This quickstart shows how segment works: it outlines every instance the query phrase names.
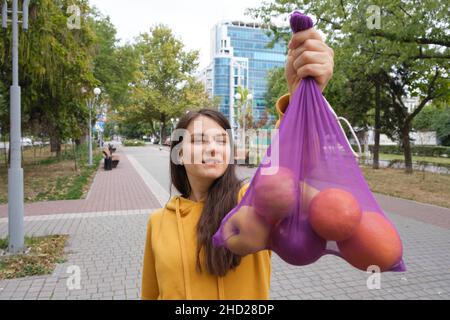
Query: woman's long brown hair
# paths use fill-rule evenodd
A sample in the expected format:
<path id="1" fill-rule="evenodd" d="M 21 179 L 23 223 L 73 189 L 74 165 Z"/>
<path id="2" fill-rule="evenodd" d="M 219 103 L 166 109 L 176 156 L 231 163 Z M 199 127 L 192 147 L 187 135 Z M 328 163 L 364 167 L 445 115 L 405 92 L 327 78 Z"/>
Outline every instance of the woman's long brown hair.
<path id="1" fill-rule="evenodd" d="M 212 245 L 212 237 L 218 229 L 222 220 L 228 212 L 232 210 L 237 204 L 237 196 L 242 183 L 237 177 L 235 171 L 235 165 L 233 161 L 228 166 L 225 172 L 222 176 L 215 180 L 209 189 L 208 194 L 205 200 L 203 210 L 197 226 L 197 248 L 196 252 L 197 262 L 196 266 L 198 271 L 202 271 L 200 256 L 202 249 L 205 255 L 205 262 L 207 271 L 213 275 L 224 276 L 228 271 L 237 267 L 241 261 L 241 257 L 235 254 L 223 247 L 217 248 Z M 232 143 L 232 138 L 230 132 L 231 127 L 226 117 L 216 110 L 208 109 L 202 109 L 197 111 L 191 111 L 183 116 L 177 124 L 176 129 L 186 129 L 192 120 L 200 116 L 205 116 L 210 118 L 216 122 L 225 130 L 229 133 L 230 143 Z M 190 186 L 185 168 L 183 165 L 176 164 L 170 161 L 170 170 L 171 182 L 184 198 L 188 198 L 192 191 Z M 179 141 L 171 141 L 170 154 L 175 147 L 183 141 L 181 136 Z"/>

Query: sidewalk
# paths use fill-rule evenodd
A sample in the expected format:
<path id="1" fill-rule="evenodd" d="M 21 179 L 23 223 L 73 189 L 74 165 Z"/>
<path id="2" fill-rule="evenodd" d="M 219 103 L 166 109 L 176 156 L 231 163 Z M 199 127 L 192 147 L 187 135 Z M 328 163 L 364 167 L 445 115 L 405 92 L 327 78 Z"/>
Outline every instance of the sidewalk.
<path id="1" fill-rule="evenodd" d="M 450 230 L 450 209 L 437 206 L 436 205 L 426 204 L 410 200 L 402 199 L 380 194 L 374 194 L 377 201 L 384 211 L 393 212 L 399 215 L 410 218 Z"/>
<path id="2" fill-rule="evenodd" d="M 147 187 L 145 183 L 133 167 L 125 154 L 121 150 L 119 146 L 116 154 L 120 155 L 120 162 L 117 168 L 110 171 L 103 171 L 103 162 L 97 172 L 90 190 L 85 199 L 79 200 L 71 200 L 40 202 L 25 204 L 25 216 L 43 215 L 69 213 L 96 212 L 145 209 L 160 207 L 160 204 L 153 194 Z M 8 210 L 7 205 L 0 205 L 0 219 L 8 217 Z"/>
<path id="3" fill-rule="evenodd" d="M 151 211 L 161 206 L 157 200 L 159 196 L 152 194 L 158 189 L 151 188 L 152 183 L 145 183 L 126 156 L 127 148 L 122 148 L 121 161 L 117 170 L 106 172 L 99 170 L 87 200 L 68 201 L 66 213 L 38 211 L 31 203 L 25 222 L 26 235 L 70 234 L 67 250 L 68 261 L 58 265 L 52 275 L 0 281 L 0 299 L 139 299 L 141 272 L 146 230 L 146 222 Z M 407 273 L 382 273 L 380 289 L 369 290 L 366 283 L 370 274 L 357 270 L 338 257 L 328 255 L 311 265 L 300 267 L 290 265 L 281 260 L 276 254 L 272 254 L 272 273 L 270 297 L 274 299 L 450 299 L 450 233 L 447 224 L 450 210 L 389 197 L 376 195 L 379 202 L 398 229 L 404 244 L 404 260 L 408 269 Z M 67 273 L 72 265 L 80 269 L 80 289 L 74 289 L 67 285 L 75 274 Z M 0 218 L 0 237 L 7 235 L 7 220 Z M 146 159 L 154 152 L 150 149 L 142 149 L 142 156 Z M 115 196 L 120 198 L 109 207 L 106 203 Z M 126 205 L 144 207 L 131 210 Z M 79 211 L 82 207 L 92 211 Z M 101 186 L 107 190 L 103 195 Z M 102 212 L 91 212 L 95 209 Z"/>

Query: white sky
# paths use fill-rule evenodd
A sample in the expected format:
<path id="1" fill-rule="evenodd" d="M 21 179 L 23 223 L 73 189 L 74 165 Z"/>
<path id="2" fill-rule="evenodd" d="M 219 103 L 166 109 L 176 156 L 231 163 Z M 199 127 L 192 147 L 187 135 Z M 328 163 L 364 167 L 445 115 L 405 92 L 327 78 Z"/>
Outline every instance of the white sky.
<path id="1" fill-rule="evenodd" d="M 117 36 L 122 42 L 131 41 L 142 32 L 149 31 L 150 26 L 160 23 L 168 25 L 177 37 L 183 41 L 187 49 L 192 50 L 196 49 L 200 51 L 200 69 L 208 65 L 210 57 L 210 31 L 213 26 L 222 19 L 235 20 L 240 19 L 246 21 L 251 21 L 250 17 L 244 15 L 245 9 L 251 7 L 257 7 L 263 2 L 259 0 L 147 0 L 90 0 L 91 4 L 96 6 L 103 14 L 109 15 L 118 32 Z"/>

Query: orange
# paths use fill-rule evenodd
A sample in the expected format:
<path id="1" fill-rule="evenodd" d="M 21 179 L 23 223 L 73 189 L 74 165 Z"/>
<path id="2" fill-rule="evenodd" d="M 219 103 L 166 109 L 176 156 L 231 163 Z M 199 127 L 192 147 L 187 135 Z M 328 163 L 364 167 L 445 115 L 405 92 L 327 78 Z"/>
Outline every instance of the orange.
<path id="1" fill-rule="evenodd" d="M 312 227 L 319 235 L 327 240 L 338 241 L 342 241 L 348 239 L 353 233 L 360 222 L 361 218 L 361 209 L 355 197 L 350 193 L 344 190 L 335 188 L 330 188 L 322 191 L 312 199 L 310 204 L 309 221 Z"/>
<path id="2" fill-rule="evenodd" d="M 379 267 L 381 271 L 386 271 L 390 269 L 400 262 L 403 250 L 401 240 L 395 228 L 382 214 L 375 212 L 364 212 L 360 223 L 352 237 L 344 241 L 337 243 L 338 247 L 343 258 L 356 268 L 366 271 L 369 266 L 375 265 Z"/>

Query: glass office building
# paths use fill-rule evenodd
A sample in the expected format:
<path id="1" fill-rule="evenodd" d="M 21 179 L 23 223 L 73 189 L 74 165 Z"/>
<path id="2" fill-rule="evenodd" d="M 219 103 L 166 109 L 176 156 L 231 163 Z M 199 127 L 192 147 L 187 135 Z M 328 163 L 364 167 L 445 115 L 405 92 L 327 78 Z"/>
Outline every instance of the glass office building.
<path id="1" fill-rule="evenodd" d="M 255 122 L 262 117 L 265 111 L 266 103 L 264 98 L 267 88 L 267 76 L 270 69 L 284 66 L 286 58 L 286 45 L 278 43 L 272 48 L 266 48 L 271 39 L 266 35 L 266 31 L 255 23 L 245 23 L 237 21 L 226 21 L 214 26 L 211 33 L 211 64 L 202 71 L 200 78 L 203 82 L 207 91 L 211 97 L 216 96 L 221 98 L 219 110 L 228 117 L 232 126 L 237 127 L 234 111 L 236 88 L 241 87 L 246 88 L 253 97 L 251 103 Z"/>

